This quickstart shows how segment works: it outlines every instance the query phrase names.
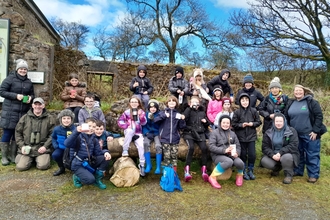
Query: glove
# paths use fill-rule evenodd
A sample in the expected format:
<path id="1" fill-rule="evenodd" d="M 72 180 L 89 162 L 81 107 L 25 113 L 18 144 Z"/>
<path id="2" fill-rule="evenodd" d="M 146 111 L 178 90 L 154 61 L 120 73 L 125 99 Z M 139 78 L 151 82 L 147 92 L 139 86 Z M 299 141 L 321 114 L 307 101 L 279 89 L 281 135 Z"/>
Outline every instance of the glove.
<path id="1" fill-rule="evenodd" d="M 139 138 L 139 135 L 134 135 L 132 138 L 132 140 L 133 142 Z"/>
<path id="2" fill-rule="evenodd" d="M 148 139 L 153 140 L 154 139 L 154 135 L 151 133 L 147 133 L 146 135 Z"/>

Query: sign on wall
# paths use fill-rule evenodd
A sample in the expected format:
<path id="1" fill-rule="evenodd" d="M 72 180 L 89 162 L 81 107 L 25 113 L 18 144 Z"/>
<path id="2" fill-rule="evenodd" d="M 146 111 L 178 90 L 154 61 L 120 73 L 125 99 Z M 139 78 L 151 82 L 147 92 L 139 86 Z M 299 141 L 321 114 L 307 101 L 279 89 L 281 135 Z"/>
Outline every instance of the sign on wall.
<path id="1" fill-rule="evenodd" d="M 7 19 L 0 19 L 0 84 L 1 84 L 3 80 L 7 77 L 8 73 L 8 66 L 9 48 L 9 37 L 10 25 L 10 21 Z M 2 96 L 1 98 L 0 96 L 0 102 L 4 101 L 3 100 Z"/>

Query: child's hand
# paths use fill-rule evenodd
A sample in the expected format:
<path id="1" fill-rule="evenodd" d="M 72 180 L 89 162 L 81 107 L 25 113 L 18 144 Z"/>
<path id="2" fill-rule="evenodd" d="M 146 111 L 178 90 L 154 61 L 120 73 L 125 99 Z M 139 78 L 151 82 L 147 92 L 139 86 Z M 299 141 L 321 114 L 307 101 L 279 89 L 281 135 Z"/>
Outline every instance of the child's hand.
<path id="1" fill-rule="evenodd" d="M 111 160 L 111 156 L 109 152 L 105 152 L 107 153 L 104 153 L 105 160 Z"/>
<path id="2" fill-rule="evenodd" d="M 82 128 L 79 124 L 79 126 L 77 126 L 77 130 L 78 132 L 82 132 Z"/>
<path id="3" fill-rule="evenodd" d="M 138 115 L 144 114 L 143 113 L 142 109 L 139 109 L 138 111 Z"/>
<path id="4" fill-rule="evenodd" d="M 108 138 L 107 136 L 107 141 L 112 141 L 114 138 L 110 136 Z"/>
<path id="5" fill-rule="evenodd" d="M 166 117 L 170 117 L 170 114 L 167 112 L 165 112 Z"/>
<path id="6" fill-rule="evenodd" d="M 134 88 L 138 86 L 139 86 L 139 84 L 136 80 L 135 83 L 133 85 Z"/>
<path id="7" fill-rule="evenodd" d="M 185 118 L 185 117 L 182 113 L 181 118 L 183 121 Z"/>
<path id="8" fill-rule="evenodd" d="M 202 118 L 204 119 L 201 119 L 202 124 L 203 123 L 206 123 L 206 119 Z"/>
<path id="9" fill-rule="evenodd" d="M 247 121 L 246 123 L 245 121 L 242 125 L 243 129 L 244 128 L 249 125 L 248 124 Z"/>
<path id="10" fill-rule="evenodd" d="M 253 122 L 249 122 L 248 125 L 248 126 L 252 127 L 253 126 Z"/>

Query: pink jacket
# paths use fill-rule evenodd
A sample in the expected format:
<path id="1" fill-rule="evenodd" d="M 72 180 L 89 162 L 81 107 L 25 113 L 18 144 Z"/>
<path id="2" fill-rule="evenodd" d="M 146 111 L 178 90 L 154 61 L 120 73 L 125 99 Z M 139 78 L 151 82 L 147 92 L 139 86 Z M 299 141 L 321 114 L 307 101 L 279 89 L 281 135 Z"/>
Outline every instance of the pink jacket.
<path id="1" fill-rule="evenodd" d="M 131 117 L 130 113 L 130 109 L 128 109 L 124 111 L 124 112 L 119 118 L 117 122 L 118 126 L 123 129 L 132 128 L 134 131 L 135 129 L 135 134 L 142 134 L 142 126 L 146 124 L 147 122 L 146 116 L 144 111 L 139 115 L 139 119 L 138 121 L 134 121 Z"/>
<path id="2" fill-rule="evenodd" d="M 213 123 L 214 123 L 215 119 L 217 114 L 222 111 L 222 100 L 218 100 L 214 99 L 214 100 L 209 101 L 207 109 L 207 116 L 209 120 Z"/>

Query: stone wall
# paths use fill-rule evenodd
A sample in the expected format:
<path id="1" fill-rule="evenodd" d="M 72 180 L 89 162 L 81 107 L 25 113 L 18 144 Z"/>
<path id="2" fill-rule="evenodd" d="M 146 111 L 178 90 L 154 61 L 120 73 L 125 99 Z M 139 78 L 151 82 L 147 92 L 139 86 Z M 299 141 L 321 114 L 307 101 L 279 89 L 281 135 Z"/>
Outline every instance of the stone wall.
<path id="1" fill-rule="evenodd" d="M 58 40 L 47 29 L 44 24 L 43 25 L 27 3 L 32 1 L 29 0 L 1 0 L 0 5 L 0 18 L 10 19 L 10 40 L 9 63 L 9 71 L 14 70 L 16 65 L 14 61 L 21 58 L 27 60 L 29 67 L 29 71 L 37 71 L 45 73 L 45 84 L 34 84 L 35 92 L 36 96 L 42 96 L 47 102 L 52 96 L 52 77 L 54 54 L 54 45 L 56 45 Z"/>

